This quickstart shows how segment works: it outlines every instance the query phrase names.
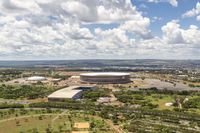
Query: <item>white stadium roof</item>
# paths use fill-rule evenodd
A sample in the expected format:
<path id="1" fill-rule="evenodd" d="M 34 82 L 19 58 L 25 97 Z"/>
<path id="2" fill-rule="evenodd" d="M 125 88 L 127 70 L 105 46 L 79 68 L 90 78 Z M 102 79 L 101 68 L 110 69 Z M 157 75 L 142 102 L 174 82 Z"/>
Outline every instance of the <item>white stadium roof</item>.
<path id="1" fill-rule="evenodd" d="M 56 98 L 54 99 L 59 98 L 64 99 L 68 98 L 72 98 L 77 94 L 81 92 L 82 90 L 76 88 L 79 88 L 81 86 L 69 86 L 71 87 L 64 88 L 60 90 L 54 92 L 47 97 L 50 98 Z"/>
<path id="2" fill-rule="evenodd" d="M 35 76 L 27 78 L 27 80 L 32 81 L 41 81 L 47 79 L 45 77 L 39 76 Z"/>
<path id="3" fill-rule="evenodd" d="M 115 72 L 96 72 L 92 73 L 83 73 L 79 75 L 81 76 L 122 76 L 131 75 L 129 73 Z"/>

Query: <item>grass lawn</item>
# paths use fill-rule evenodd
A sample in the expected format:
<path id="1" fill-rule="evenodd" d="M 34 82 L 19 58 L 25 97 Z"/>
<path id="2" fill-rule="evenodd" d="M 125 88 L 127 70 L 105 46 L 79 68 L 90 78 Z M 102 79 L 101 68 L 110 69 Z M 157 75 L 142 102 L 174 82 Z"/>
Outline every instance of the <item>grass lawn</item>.
<path id="1" fill-rule="evenodd" d="M 162 110 L 167 109 L 171 110 L 175 107 L 171 106 L 165 106 L 165 103 L 174 102 L 174 100 L 173 96 L 169 95 L 155 94 L 153 94 L 150 96 L 145 97 L 152 102 L 150 103 L 157 104 L 159 105 L 159 109 Z"/>
<path id="2" fill-rule="evenodd" d="M 46 130 L 49 126 L 52 130 L 53 128 L 53 132 L 58 133 L 62 132 L 65 133 L 69 132 L 73 129 L 70 127 L 72 127 L 74 122 L 90 122 L 94 120 L 94 119 L 90 118 L 84 118 L 83 116 L 77 115 L 70 115 L 72 114 L 67 115 L 67 114 L 57 117 L 58 115 L 56 114 L 44 114 L 42 115 L 23 116 L 20 116 L 22 117 L 8 119 L 4 121 L 1 120 L 0 123 L 0 133 L 33 133 L 34 131 L 35 130 L 39 132 L 40 133 L 46 133 Z M 114 133 L 114 131 L 110 130 L 103 130 L 101 132 L 101 129 L 95 128 L 94 131 L 97 131 L 103 133 Z M 105 126 L 102 128 L 108 129 L 106 128 L 110 128 L 104 122 Z M 95 120 L 97 123 L 101 123 L 103 121 L 98 120 Z M 57 118 L 58 119 L 54 119 L 56 116 Z"/>
<path id="3" fill-rule="evenodd" d="M 23 116 L 26 115 L 32 115 L 39 114 L 43 114 L 47 113 L 47 110 L 43 109 L 44 110 L 30 110 L 18 109 L 14 110 L 16 109 L 11 109 L 7 110 L 0 110 L 0 120 L 6 119 L 10 118 Z M 60 110 L 52 110 L 52 113 L 54 114 L 58 113 L 57 114 L 61 112 Z"/>
<path id="4" fill-rule="evenodd" d="M 39 116 L 35 117 L 23 118 L 22 119 L 10 120 L 6 122 L 1 123 L 0 126 L 0 133 L 19 133 L 23 131 L 24 133 L 29 132 L 35 128 L 37 128 L 39 132 L 45 132 L 46 128 L 51 124 L 51 119 L 56 116 L 48 115 L 50 116 L 43 116 L 41 120 L 39 120 Z M 59 125 L 64 123 L 65 121 L 62 119 L 60 119 L 55 122 L 56 123 L 54 129 L 57 130 Z M 19 122 L 19 124 L 16 123 Z"/>

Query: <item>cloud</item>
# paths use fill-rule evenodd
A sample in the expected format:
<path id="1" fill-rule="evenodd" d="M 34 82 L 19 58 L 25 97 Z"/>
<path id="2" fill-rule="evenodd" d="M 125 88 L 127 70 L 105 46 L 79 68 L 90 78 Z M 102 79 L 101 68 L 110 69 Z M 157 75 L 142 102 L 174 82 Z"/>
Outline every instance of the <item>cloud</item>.
<path id="1" fill-rule="evenodd" d="M 85 28 L 81 28 L 79 24 L 75 23 L 77 24 L 65 23 L 67 24 L 58 24 L 54 27 L 58 28 L 56 30 L 61 34 L 65 36 L 71 37 L 70 38 L 75 40 L 82 39 L 91 39 L 93 38 L 93 34 L 91 33 L 89 29 Z"/>
<path id="2" fill-rule="evenodd" d="M 197 1 L 196 7 L 186 12 L 182 15 L 183 18 L 190 17 L 191 17 L 197 16 L 197 21 L 198 20 L 198 16 L 196 15 L 199 15 L 200 13 L 200 3 L 198 2 Z"/>
<path id="3" fill-rule="evenodd" d="M 106 44 L 105 46 L 107 47 L 108 45 L 108 47 L 111 46 L 113 48 L 125 47 L 130 44 L 129 39 L 126 34 L 126 31 L 122 30 L 118 28 L 111 29 L 107 30 L 101 30 L 100 28 L 96 28 L 98 29 L 95 29 L 95 33 L 98 41 L 99 40 L 100 40 L 107 43 Z M 101 45 L 102 47 L 103 42 Z"/>
<path id="4" fill-rule="evenodd" d="M 199 30 L 197 26 L 192 25 L 187 29 L 182 29 L 178 21 L 171 21 L 162 27 L 163 37 L 154 37 L 150 29 L 151 25 L 151 21 L 148 17 L 144 17 L 131 2 L 130 0 L 59 0 L 2 0 L 0 3 L 0 54 L 0 59 L 73 59 L 96 58 L 117 58 L 167 58 L 174 57 L 176 53 L 178 57 L 182 58 L 182 54 L 186 54 L 191 57 L 193 57 L 194 50 L 199 51 L 195 48 L 199 46 Z M 177 52 L 179 49 L 181 52 Z"/>
<path id="5" fill-rule="evenodd" d="M 150 30 L 148 30 L 150 24 L 150 20 L 137 11 L 135 6 L 128 0 L 109 1 L 105 0 L 71 0 L 67 1 L 63 0 L 2 0 L 0 3 L 0 37 L 1 41 L 0 43 L 1 59 L 8 58 L 23 59 L 24 57 L 28 59 L 47 58 L 56 59 L 63 58 L 71 58 L 94 57 L 94 54 L 101 56 L 109 55 L 109 56 L 126 54 L 126 48 L 129 47 L 134 39 L 130 39 L 127 32 L 131 32 L 131 34 L 137 34 L 138 38 L 146 39 L 150 34 Z M 100 27 L 94 31 L 84 26 L 86 25 L 95 24 L 119 24 L 115 29 L 102 30 Z M 127 23 L 132 23 L 132 27 L 128 27 Z M 137 26 L 133 25 L 137 23 Z"/>
<path id="6" fill-rule="evenodd" d="M 163 40 L 167 42 L 167 43 L 174 44 L 189 44 L 189 46 L 193 46 L 197 47 L 196 46 L 200 47 L 199 45 L 200 43 L 200 31 L 197 26 L 193 25 L 189 25 L 191 26 L 187 29 L 186 30 L 181 28 L 180 26 L 181 25 L 177 23 L 179 22 L 174 20 L 167 23 L 167 24 L 162 27 L 163 35 Z"/>
<path id="7" fill-rule="evenodd" d="M 91 6 L 87 5 L 87 1 L 83 2 L 79 1 L 66 1 L 68 2 L 61 3 L 61 6 L 64 11 L 70 15 L 75 17 L 83 21 L 88 22 L 96 21 L 97 17 L 97 13 L 96 8 L 90 7 Z"/>
<path id="8" fill-rule="evenodd" d="M 178 22 L 174 20 L 172 21 L 167 23 L 167 24 L 162 27 L 162 29 L 164 36 L 163 34 L 163 39 L 168 43 L 175 43 L 173 44 L 179 43 L 183 43 L 183 38 L 182 33 L 180 27 L 181 26 L 177 23 Z"/>
<path id="9" fill-rule="evenodd" d="M 154 16 L 151 21 L 153 22 L 162 21 L 164 19 L 161 17 Z"/>
<path id="10" fill-rule="evenodd" d="M 116 1 L 112 0 L 109 1 L 105 0 L 67 0 L 69 1 L 61 0 L 56 1 L 54 0 L 43 0 L 39 1 L 39 0 L 34 1 L 30 0 L 25 0 L 25 2 L 18 0 L 3 0 L 0 4 L 0 11 L 2 11 L 4 16 L 13 15 L 25 19 L 31 23 L 38 26 L 53 25 L 55 21 L 55 23 L 68 23 L 70 20 L 70 23 L 89 24 L 112 24 L 114 23 L 123 24 L 127 23 L 127 21 L 136 23 L 140 24 L 143 20 L 147 25 L 139 25 L 144 30 L 148 31 L 149 22 L 148 18 L 142 16 L 142 14 L 136 10 L 136 7 L 132 4 L 130 0 L 120 0 Z M 137 34 L 140 34 L 144 36 L 144 33 L 137 33 L 140 31 L 136 30 Z M 23 15 L 21 15 L 21 11 L 23 11 Z M 14 9 L 9 6 L 15 7 Z"/>
<path id="11" fill-rule="evenodd" d="M 5 14 L 9 13 L 11 15 L 17 15 L 25 13 L 25 14 L 28 13 L 36 13 L 36 14 L 41 12 L 41 8 L 39 6 L 35 1 L 29 0 L 1 0 L 0 3 L 0 9 L 3 14 Z"/>
<path id="12" fill-rule="evenodd" d="M 64 11 L 70 15 L 75 17 L 80 20 L 87 23 L 117 23 L 129 20 L 135 20 L 140 19 L 142 18 L 141 14 L 137 11 L 135 6 L 133 5 L 132 5 L 131 1 L 127 0 L 120 0 L 116 1 L 112 0 L 106 1 L 108 0 L 92 0 L 94 1 L 88 0 L 84 0 L 80 1 L 76 0 L 75 1 L 69 0 L 69 1 L 61 3 L 61 6 Z"/>
<path id="13" fill-rule="evenodd" d="M 176 7 L 178 6 L 178 1 L 176 0 L 148 0 L 148 2 L 152 2 L 156 3 L 163 2 L 167 2 L 173 6 Z"/>
<path id="14" fill-rule="evenodd" d="M 196 17 L 197 21 L 200 21 L 200 15 Z"/>
<path id="15" fill-rule="evenodd" d="M 136 20 L 138 21 L 133 20 L 127 21 L 120 26 L 121 29 L 131 32 L 135 33 L 135 34 L 140 36 L 145 39 L 153 38 L 152 37 L 151 32 L 148 28 L 150 25 L 150 19 L 146 18 L 142 18 L 141 20 Z"/>
<path id="16" fill-rule="evenodd" d="M 178 4 L 177 0 L 169 0 L 169 2 L 172 6 L 177 7 L 178 5 Z"/>

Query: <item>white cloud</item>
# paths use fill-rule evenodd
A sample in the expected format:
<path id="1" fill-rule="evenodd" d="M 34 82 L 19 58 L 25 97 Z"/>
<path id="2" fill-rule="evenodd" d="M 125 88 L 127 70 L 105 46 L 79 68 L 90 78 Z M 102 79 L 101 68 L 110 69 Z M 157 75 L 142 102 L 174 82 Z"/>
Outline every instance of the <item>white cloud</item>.
<path id="1" fill-rule="evenodd" d="M 148 2 L 156 2 L 154 3 L 163 2 L 167 2 L 173 6 L 176 7 L 178 6 L 178 1 L 176 0 L 148 0 Z"/>
<path id="2" fill-rule="evenodd" d="M 13 15 L 22 15 L 22 13 L 33 13 L 37 14 L 41 12 L 41 8 L 39 6 L 35 1 L 31 0 L 1 0 L 0 3 L 0 11 L 4 14 L 10 13 L 8 14 Z"/>
<path id="3" fill-rule="evenodd" d="M 197 1 L 196 7 L 186 12 L 181 16 L 184 18 L 189 17 L 193 17 L 199 15 L 200 13 L 200 3 L 198 2 Z"/>
<path id="4" fill-rule="evenodd" d="M 79 19 L 83 21 L 89 22 L 91 21 L 95 21 L 97 15 L 95 14 L 96 10 L 95 12 L 96 9 L 95 8 L 91 8 L 87 5 L 88 4 L 80 1 L 68 1 L 63 3 L 62 2 L 61 6 L 63 10 L 64 10 L 69 14 L 73 16 L 78 18 Z"/>
<path id="5" fill-rule="evenodd" d="M 95 28 L 95 33 L 98 41 L 99 40 L 103 40 L 101 41 L 106 42 L 106 45 L 109 44 L 108 47 L 110 46 L 117 47 L 127 47 L 125 46 L 130 44 L 129 39 L 126 34 L 126 31 L 122 30 L 117 28 L 109 30 L 102 30 L 98 28 L 96 30 Z M 102 47 L 103 42 L 101 45 Z"/>
<path id="6" fill-rule="evenodd" d="M 83 1 L 76 0 L 74 1 L 70 0 L 62 3 L 61 6 L 64 11 L 73 16 L 84 22 L 89 23 L 113 23 L 122 22 L 128 20 L 135 20 L 140 19 L 142 18 L 141 14 L 137 11 L 135 6 L 133 6 L 131 2 L 128 0 L 116 0 L 118 1 L 112 0 L 92 0 L 94 1 L 88 0 L 81 0 Z"/>
<path id="7" fill-rule="evenodd" d="M 164 19 L 161 17 L 154 16 L 151 21 L 153 22 L 162 21 Z"/>
<path id="8" fill-rule="evenodd" d="M 163 35 L 163 40 L 167 42 L 167 43 L 174 44 L 190 44 L 188 45 L 192 47 L 192 45 L 196 47 L 196 46 L 200 47 L 199 45 L 200 43 L 200 31 L 197 26 L 193 25 L 189 25 L 191 26 L 187 29 L 186 30 L 181 28 L 180 26 L 181 25 L 177 23 L 179 22 L 174 20 L 170 22 L 169 22 L 165 25 L 162 27 Z"/>
<path id="9" fill-rule="evenodd" d="M 42 4 L 46 4 L 51 3 L 57 0 L 35 0 L 37 3 Z"/>
<path id="10" fill-rule="evenodd" d="M 166 58 L 175 56 L 171 51 L 180 50 L 184 51 L 179 53 L 181 58 L 181 53 L 191 54 L 186 49 L 188 48 L 194 51 L 194 47 L 199 47 L 199 28 L 193 25 L 186 30 L 182 29 L 178 22 L 174 21 L 168 23 L 162 28 L 163 32 L 163 38 L 153 37 L 150 29 L 151 21 L 149 18 L 143 16 L 129 0 L 59 0 L 2 0 L 0 3 L 0 59 L 69 59 L 92 58 Z M 105 28 L 105 27 L 114 26 L 111 28 Z M 173 45 L 182 43 L 180 45 Z"/>
<path id="11" fill-rule="evenodd" d="M 48 0 L 50 1 L 44 0 L 40 1 L 38 0 L 34 1 L 30 0 L 25 0 L 25 2 L 19 0 L 13 1 L 15 0 L 3 0 L 0 4 L 0 9 L 4 14 L 5 16 L 10 15 L 21 17 L 26 20 L 35 25 L 39 26 L 52 25 L 54 21 L 57 23 L 67 23 L 70 21 L 71 25 L 73 23 L 83 24 L 87 23 L 88 24 L 100 23 L 107 24 L 117 23 L 122 25 L 126 25 L 126 23 L 137 23 L 138 27 L 133 28 L 132 32 L 134 32 L 144 38 L 148 38 L 150 31 L 148 30 L 149 26 L 149 22 L 150 22 L 148 18 L 142 16 L 140 12 L 137 11 L 135 6 L 131 2 L 130 0 L 117 0 L 119 1 L 111 0 L 110 1 L 104 0 L 93 0 L 95 1 L 87 0 L 67 0 L 69 1 L 61 0 L 56 1 L 54 0 Z M 51 20 L 53 19 L 48 17 L 53 16 L 55 20 Z M 23 11 L 23 16 L 19 14 Z M 11 9 L 10 6 L 16 7 Z M 141 28 L 141 30 L 137 29 Z"/>
<path id="12" fill-rule="evenodd" d="M 58 32 L 65 36 L 67 36 L 75 40 L 82 39 L 92 39 L 93 37 L 93 36 L 89 29 L 85 28 L 80 28 L 79 24 L 66 23 L 64 24 L 58 24 L 56 25 L 57 29 Z"/>
<path id="13" fill-rule="evenodd" d="M 196 17 L 197 21 L 200 21 L 200 15 Z"/>
<path id="14" fill-rule="evenodd" d="M 148 28 L 150 25 L 150 19 L 146 18 L 142 18 L 141 20 L 136 20 L 138 21 L 133 20 L 127 21 L 120 26 L 121 29 L 131 32 L 135 33 L 135 34 L 139 35 L 143 38 L 147 39 L 152 38 L 151 32 L 152 31 L 148 30 Z"/>
<path id="15" fill-rule="evenodd" d="M 183 43 L 183 39 L 182 34 L 180 27 L 181 26 L 177 23 L 178 22 L 174 20 L 174 21 L 169 22 L 164 26 L 162 27 L 163 35 L 164 33 L 163 38 L 164 40 L 169 43 L 176 43 L 174 44 L 179 43 Z"/>
<path id="16" fill-rule="evenodd" d="M 169 3 L 173 6 L 177 7 L 178 5 L 178 4 L 177 0 L 169 0 Z"/>

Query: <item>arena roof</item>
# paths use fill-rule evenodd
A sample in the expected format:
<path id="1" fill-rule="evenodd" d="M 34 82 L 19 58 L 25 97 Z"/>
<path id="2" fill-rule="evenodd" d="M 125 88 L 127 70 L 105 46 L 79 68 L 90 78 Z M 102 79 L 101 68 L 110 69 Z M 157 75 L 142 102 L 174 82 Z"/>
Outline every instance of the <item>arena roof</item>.
<path id="1" fill-rule="evenodd" d="M 79 75 L 81 76 L 122 76 L 131 75 L 129 73 L 115 72 L 96 72 L 92 73 L 83 73 Z"/>
<path id="2" fill-rule="evenodd" d="M 27 80 L 34 81 L 41 81 L 47 79 L 45 77 L 39 76 L 35 76 L 27 78 Z"/>
<path id="3" fill-rule="evenodd" d="M 59 98 L 63 99 L 72 98 L 77 94 L 83 90 L 77 89 L 81 86 L 69 86 L 71 87 L 64 88 L 60 90 L 54 92 L 47 97 L 50 98 Z"/>

